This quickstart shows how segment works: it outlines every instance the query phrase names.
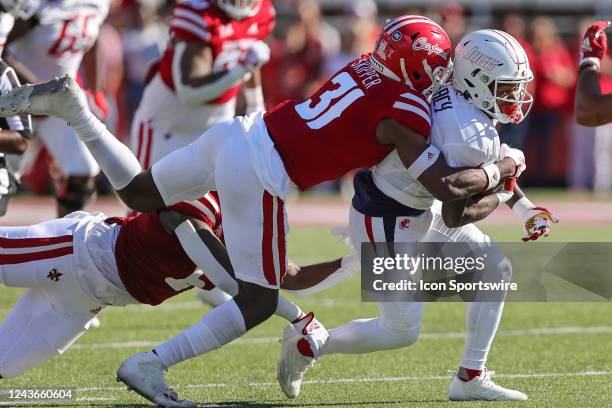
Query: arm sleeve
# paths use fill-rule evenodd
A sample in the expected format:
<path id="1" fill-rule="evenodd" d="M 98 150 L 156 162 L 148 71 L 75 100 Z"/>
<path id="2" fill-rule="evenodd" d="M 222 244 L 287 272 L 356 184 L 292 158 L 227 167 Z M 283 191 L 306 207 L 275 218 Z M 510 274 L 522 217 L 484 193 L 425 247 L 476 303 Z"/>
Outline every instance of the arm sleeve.
<path id="1" fill-rule="evenodd" d="M 212 29 L 206 19 L 202 10 L 183 4 L 179 4 L 175 6 L 170 25 L 170 32 L 171 36 L 180 41 L 191 41 L 207 45 L 210 45 L 212 40 Z"/>

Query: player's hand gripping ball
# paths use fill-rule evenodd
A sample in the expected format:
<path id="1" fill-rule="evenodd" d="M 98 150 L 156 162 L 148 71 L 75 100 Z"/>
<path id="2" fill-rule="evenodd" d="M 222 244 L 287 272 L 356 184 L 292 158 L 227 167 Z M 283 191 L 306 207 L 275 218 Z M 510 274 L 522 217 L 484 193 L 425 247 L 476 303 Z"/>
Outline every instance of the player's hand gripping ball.
<path id="1" fill-rule="evenodd" d="M 559 221 L 558 217 L 553 214 L 549 209 L 542 207 L 534 207 L 525 213 L 524 218 L 524 230 L 525 234 L 522 240 L 524 242 L 536 240 L 542 236 L 549 236 L 551 224 L 560 222 Z"/>

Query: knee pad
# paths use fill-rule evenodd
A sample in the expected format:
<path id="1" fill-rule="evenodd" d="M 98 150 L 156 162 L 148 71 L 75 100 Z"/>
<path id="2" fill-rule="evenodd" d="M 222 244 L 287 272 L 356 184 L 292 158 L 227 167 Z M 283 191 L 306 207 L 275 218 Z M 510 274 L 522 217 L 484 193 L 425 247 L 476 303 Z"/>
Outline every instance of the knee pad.
<path id="1" fill-rule="evenodd" d="M 85 176 L 66 176 L 61 182 L 57 192 L 57 199 L 58 203 L 65 207 L 70 211 L 77 211 L 83 208 L 96 191 L 95 186 L 95 179 Z"/>

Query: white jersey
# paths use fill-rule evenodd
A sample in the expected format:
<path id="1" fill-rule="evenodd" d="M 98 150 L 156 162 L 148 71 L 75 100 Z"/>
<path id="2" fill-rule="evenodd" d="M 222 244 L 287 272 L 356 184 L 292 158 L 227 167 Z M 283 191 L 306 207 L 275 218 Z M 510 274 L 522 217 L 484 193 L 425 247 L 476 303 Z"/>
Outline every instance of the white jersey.
<path id="1" fill-rule="evenodd" d="M 33 19 L 38 23 L 22 37 L 11 43 L 8 48 L 13 55 L 37 76 L 40 80 L 49 80 L 56 76 L 67 74 L 75 76 L 80 65 L 85 52 L 92 47 L 98 37 L 102 25 L 108 14 L 110 0 L 65 0 L 59 1 L 43 0 Z"/>
<path id="2" fill-rule="evenodd" d="M 449 84 L 434 94 L 430 108 L 432 116 L 431 143 L 440 149 L 450 167 L 475 167 L 498 160 L 500 149 L 500 142 L 493 120 L 482 111 L 469 102 Z M 380 163 L 373 170 L 373 179 L 376 186 L 386 195 L 406 206 L 421 210 L 429 209 L 436 200 L 422 184 L 410 176 L 400 159 L 397 151 L 393 151 Z"/>
<path id="3" fill-rule="evenodd" d="M 0 12 L 0 56 L 4 49 L 8 36 L 12 29 L 13 28 L 15 19 L 10 13 Z"/>

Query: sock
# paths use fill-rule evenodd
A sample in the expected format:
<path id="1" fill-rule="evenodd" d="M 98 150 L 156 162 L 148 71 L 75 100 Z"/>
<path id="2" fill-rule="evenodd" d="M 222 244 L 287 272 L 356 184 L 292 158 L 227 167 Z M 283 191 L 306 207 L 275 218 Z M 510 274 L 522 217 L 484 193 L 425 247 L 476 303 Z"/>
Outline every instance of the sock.
<path id="1" fill-rule="evenodd" d="M 129 148 L 120 141 L 90 112 L 87 112 L 80 117 L 78 121 L 71 123 L 71 127 L 74 129 L 104 172 L 115 190 L 120 190 L 127 186 L 132 180 L 137 175 L 142 171 L 140 164 Z"/>
<path id="2" fill-rule="evenodd" d="M 457 375 L 460 380 L 464 382 L 467 382 L 471 380 L 476 377 L 480 376 L 482 374 L 482 370 L 477 370 L 469 369 L 462 367 L 460 367 L 458 371 Z"/>
<path id="3" fill-rule="evenodd" d="M 276 315 L 283 318 L 291 323 L 293 323 L 305 314 L 303 312 L 297 305 L 283 297 L 284 296 L 279 295 L 277 308 L 275 312 Z"/>
<path id="4" fill-rule="evenodd" d="M 197 323 L 173 338 L 157 346 L 153 351 L 160 359 L 166 368 L 188 359 L 205 353 L 218 348 L 242 336 L 246 331 L 244 319 L 241 312 L 234 300 L 232 299 L 215 308 Z"/>
<path id="5" fill-rule="evenodd" d="M 490 348 L 498 328 L 504 306 L 504 302 L 473 302 L 468 304 L 466 317 L 467 335 L 465 342 L 463 355 L 460 366 L 463 368 L 474 370 L 482 370 L 484 369 Z"/>

